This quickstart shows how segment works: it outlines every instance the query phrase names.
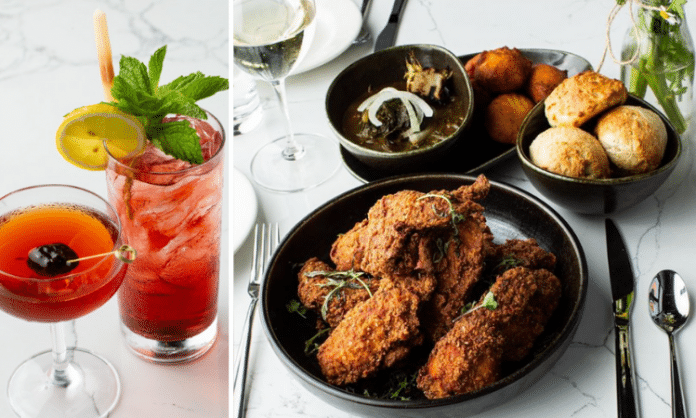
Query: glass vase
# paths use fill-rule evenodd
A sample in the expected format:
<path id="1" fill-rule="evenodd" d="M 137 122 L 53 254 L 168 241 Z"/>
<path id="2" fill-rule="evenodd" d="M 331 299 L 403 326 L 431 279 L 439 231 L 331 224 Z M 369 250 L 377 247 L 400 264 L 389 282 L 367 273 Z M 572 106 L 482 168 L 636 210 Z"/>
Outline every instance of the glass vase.
<path id="1" fill-rule="evenodd" d="M 627 31 L 622 48 L 621 61 L 631 61 L 621 67 L 621 78 L 630 93 L 642 98 L 662 110 L 680 134 L 685 132 L 691 120 L 693 107 L 694 55 L 694 46 L 686 20 L 681 18 L 675 13 L 667 14 L 658 10 L 640 7 L 637 12 L 634 26 Z M 669 6 L 670 2 L 660 1 L 653 1 L 646 4 L 656 7 Z"/>

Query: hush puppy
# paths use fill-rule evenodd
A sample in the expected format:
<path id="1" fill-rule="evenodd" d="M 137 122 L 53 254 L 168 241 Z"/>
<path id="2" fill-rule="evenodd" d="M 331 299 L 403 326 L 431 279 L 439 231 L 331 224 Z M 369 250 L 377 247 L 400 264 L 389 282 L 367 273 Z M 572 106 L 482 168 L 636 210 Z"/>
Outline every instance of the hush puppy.
<path id="1" fill-rule="evenodd" d="M 515 91 L 524 87 L 528 79 L 532 69 L 532 61 L 524 56 L 519 50 L 515 48 L 502 47 L 497 49 L 482 52 L 470 60 L 472 62 L 465 65 L 468 73 L 473 71 L 473 78 L 485 88 L 492 93 L 503 93 Z"/>
<path id="2" fill-rule="evenodd" d="M 534 106 L 534 103 L 524 95 L 516 93 L 506 93 L 498 96 L 493 99 L 486 109 L 485 119 L 484 123 L 489 136 L 496 141 L 509 144 L 515 144 L 518 131 L 525 117 Z"/>
<path id="3" fill-rule="evenodd" d="M 536 103 L 537 103 L 545 99 L 551 92 L 557 86 L 565 79 L 567 78 L 567 70 L 561 70 L 551 65 L 543 63 L 538 63 L 533 66 L 531 72 L 527 86 L 527 95 Z"/>

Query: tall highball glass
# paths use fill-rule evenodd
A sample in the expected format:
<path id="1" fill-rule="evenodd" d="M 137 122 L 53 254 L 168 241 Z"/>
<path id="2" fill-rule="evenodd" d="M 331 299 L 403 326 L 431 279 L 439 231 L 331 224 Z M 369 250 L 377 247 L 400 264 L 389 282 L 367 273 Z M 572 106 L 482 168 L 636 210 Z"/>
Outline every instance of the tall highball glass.
<path id="1" fill-rule="evenodd" d="M 165 120 L 187 119 L 198 132 L 205 162 L 194 166 L 165 154 L 149 142 L 142 154 L 128 160 L 114 158 L 110 153 L 106 169 L 107 193 L 121 220 L 124 235 L 131 245 L 138 249 L 138 259 L 131 265 L 118 295 L 123 334 L 129 348 L 142 358 L 159 363 L 179 363 L 193 360 L 203 355 L 211 348 L 217 337 L 217 317 L 224 168 L 225 133 L 219 121 L 207 111 L 207 120 L 169 115 Z"/>

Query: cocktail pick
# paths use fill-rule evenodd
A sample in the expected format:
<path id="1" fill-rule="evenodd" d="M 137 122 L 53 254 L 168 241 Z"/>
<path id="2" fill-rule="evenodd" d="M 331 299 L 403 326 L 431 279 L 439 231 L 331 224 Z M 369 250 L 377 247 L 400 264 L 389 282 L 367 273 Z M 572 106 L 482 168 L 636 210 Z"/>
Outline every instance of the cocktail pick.
<path id="1" fill-rule="evenodd" d="M 129 245 L 124 244 L 115 251 L 77 258 L 77 259 L 68 260 L 66 263 L 71 263 L 94 258 L 102 257 L 106 255 L 113 254 L 118 259 L 123 262 L 131 264 L 137 257 L 137 250 Z"/>
<path id="2" fill-rule="evenodd" d="M 111 49 L 105 13 L 97 8 L 93 16 L 95 37 L 101 77 L 106 101 L 110 102 L 114 100 L 111 94 L 111 89 L 113 85 L 114 73 Z"/>

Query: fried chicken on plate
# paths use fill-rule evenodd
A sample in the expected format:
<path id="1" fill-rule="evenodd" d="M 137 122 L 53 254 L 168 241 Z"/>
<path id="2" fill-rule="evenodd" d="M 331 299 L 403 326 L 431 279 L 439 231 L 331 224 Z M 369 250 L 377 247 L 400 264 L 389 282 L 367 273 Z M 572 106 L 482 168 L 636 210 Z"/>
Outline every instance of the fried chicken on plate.
<path id="1" fill-rule="evenodd" d="M 369 209 L 367 217 L 334 241 L 330 253 L 330 263 L 314 258 L 307 260 L 298 275 L 298 294 L 302 303 L 319 314 L 319 327 L 331 327 L 328 337 L 319 347 L 317 358 L 322 372 L 329 383 L 344 386 L 372 376 L 405 360 L 416 345 L 435 344 L 427 362 L 419 372 L 418 387 L 431 399 L 477 390 L 499 379 L 502 362 L 522 360 L 528 353 L 560 299 L 560 282 L 551 272 L 555 266 L 555 256 L 540 248 L 535 240 L 509 240 L 502 244 L 495 244 L 480 202 L 487 196 L 490 186 L 485 176 L 479 176 L 474 183 L 454 190 L 437 190 L 426 193 L 407 190 L 384 196 Z M 489 288 L 499 306 L 495 309 L 479 308 L 462 315 L 468 302 L 479 298 L 482 286 L 489 286 L 490 265 L 496 282 Z"/>

